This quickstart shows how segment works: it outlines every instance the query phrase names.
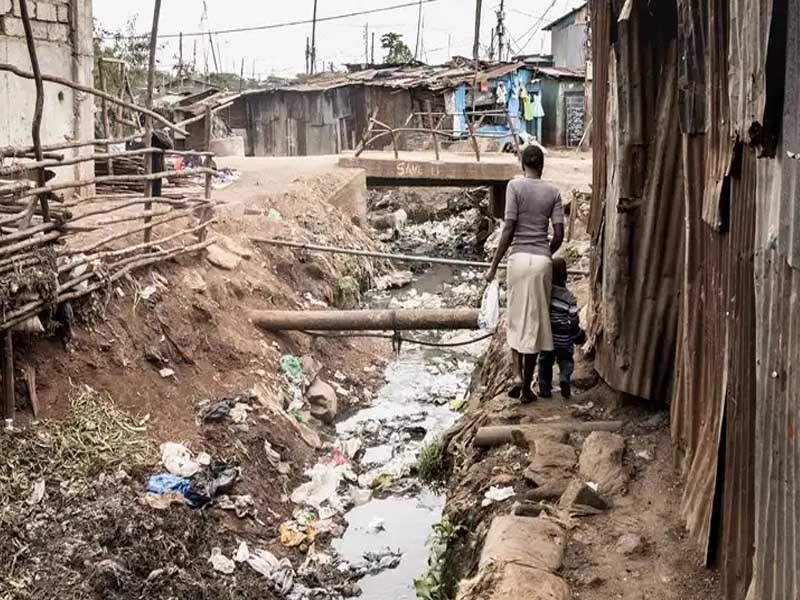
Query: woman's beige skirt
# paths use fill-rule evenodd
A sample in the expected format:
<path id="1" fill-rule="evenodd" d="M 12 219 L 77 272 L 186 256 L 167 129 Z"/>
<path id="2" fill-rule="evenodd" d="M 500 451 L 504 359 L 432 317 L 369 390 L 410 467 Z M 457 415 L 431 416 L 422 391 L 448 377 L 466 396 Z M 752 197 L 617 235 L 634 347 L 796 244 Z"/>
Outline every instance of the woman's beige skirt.
<path id="1" fill-rule="evenodd" d="M 552 332 L 549 311 L 552 281 L 552 260 L 544 256 L 517 252 L 509 257 L 507 274 L 508 280 L 508 321 L 507 339 L 511 348 L 523 354 L 531 354 L 553 350 Z"/>

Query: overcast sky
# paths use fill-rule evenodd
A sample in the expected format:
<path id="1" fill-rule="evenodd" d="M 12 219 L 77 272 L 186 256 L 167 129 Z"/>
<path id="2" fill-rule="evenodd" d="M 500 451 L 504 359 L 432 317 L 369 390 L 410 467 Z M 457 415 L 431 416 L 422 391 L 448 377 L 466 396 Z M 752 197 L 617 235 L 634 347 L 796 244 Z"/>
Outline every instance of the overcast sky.
<path id="1" fill-rule="evenodd" d="M 160 34 L 193 32 L 265 25 L 312 18 L 313 0 L 206 0 L 208 14 L 207 22 L 203 22 L 203 0 L 163 0 L 160 27 Z M 238 72 L 243 58 L 247 74 L 289 76 L 305 71 L 305 43 L 312 30 L 309 24 L 262 31 L 218 35 L 214 39 L 219 46 L 224 70 Z M 317 58 L 327 66 L 331 61 L 338 67 L 344 62 L 364 62 L 364 27 L 368 23 L 370 32 L 376 32 L 376 62 L 384 57 L 379 42 L 381 34 L 391 31 L 401 33 L 413 52 L 415 48 L 418 8 L 410 7 L 386 12 L 321 23 L 317 27 Z M 475 0 L 438 0 L 423 6 L 423 27 L 421 59 L 432 64 L 445 62 L 449 55 L 471 56 L 474 21 Z M 549 34 L 530 30 L 546 11 L 542 26 L 583 2 L 579 0 L 505 0 L 506 24 L 515 52 L 519 48 L 526 53 L 549 52 Z M 152 18 L 153 0 L 94 0 L 94 15 L 102 27 L 112 30 L 121 29 L 130 17 L 138 16 L 137 30 L 148 32 Z M 318 0 L 318 17 L 322 17 L 401 4 L 409 0 Z M 184 61 L 190 62 L 197 44 L 197 69 L 203 72 L 206 54 L 213 71 L 208 37 L 184 38 Z M 484 0 L 481 39 L 483 45 L 489 44 L 491 30 L 495 25 L 499 0 Z M 158 56 L 160 68 L 165 69 L 177 63 L 178 40 L 164 40 L 165 47 Z"/>

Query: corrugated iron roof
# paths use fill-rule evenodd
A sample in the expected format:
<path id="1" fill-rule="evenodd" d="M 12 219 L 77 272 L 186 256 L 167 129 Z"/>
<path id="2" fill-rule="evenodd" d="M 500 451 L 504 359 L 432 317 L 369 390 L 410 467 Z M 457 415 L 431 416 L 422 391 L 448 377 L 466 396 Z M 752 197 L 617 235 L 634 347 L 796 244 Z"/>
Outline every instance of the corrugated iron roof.
<path id="1" fill-rule="evenodd" d="M 544 31 L 549 31 L 559 24 L 563 21 L 573 16 L 578 12 L 582 10 L 587 6 L 588 2 L 583 2 L 583 3 L 548 24 L 541 29 Z"/>
<path id="2" fill-rule="evenodd" d="M 562 78 L 585 79 L 586 73 L 586 69 L 582 67 L 536 67 L 536 72 L 551 77 L 558 79 Z"/>
<path id="3" fill-rule="evenodd" d="M 437 90 L 452 88 L 464 82 L 485 81 L 503 77 L 520 69 L 529 68 L 522 62 L 481 64 L 477 72 L 471 64 L 459 62 L 435 66 L 423 65 L 370 68 L 349 73 L 327 73 L 301 79 L 293 82 L 245 91 L 244 95 L 262 94 L 277 91 L 292 91 L 299 92 L 322 91 L 355 84 L 378 87 L 385 87 L 401 89 L 422 88 Z"/>

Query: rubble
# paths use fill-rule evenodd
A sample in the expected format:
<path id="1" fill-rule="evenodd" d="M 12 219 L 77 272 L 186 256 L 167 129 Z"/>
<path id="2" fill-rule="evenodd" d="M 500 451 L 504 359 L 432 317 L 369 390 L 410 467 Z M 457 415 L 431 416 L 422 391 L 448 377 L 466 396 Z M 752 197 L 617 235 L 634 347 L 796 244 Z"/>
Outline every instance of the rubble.
<path id="1" fill-rule="evenodd" d="M 579 473 L 587 481 L 594 481 L 598 483 L 600 491 L 605 494 L 614 494 L 622 492 L 626 487 L 629 477 L 623 465 L 622 461 L 625 448 L 625 439 L 620 435 L 607 432 L 596 431 L 589 434 L 584 442 L 579 461 Z"/>

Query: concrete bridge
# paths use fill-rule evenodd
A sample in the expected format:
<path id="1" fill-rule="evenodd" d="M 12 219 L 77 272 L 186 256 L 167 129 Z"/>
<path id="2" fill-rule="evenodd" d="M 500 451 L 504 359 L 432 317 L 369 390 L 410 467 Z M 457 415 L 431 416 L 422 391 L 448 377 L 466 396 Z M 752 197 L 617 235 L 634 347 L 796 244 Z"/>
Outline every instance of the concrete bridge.
<path id="1" fill-rule="evenodd" d="M 514 155 L 501 153 L 483 154 L 479 163 L 472 153 L 441 153 L 438 161 L 433 152 L 400 152 L 397 159 L 392 153 L 380 151 L 367 151 L 356 157 L 352 155 L 341 156 L 338 163 L 340 167 L 364 169 L 366 176 L 367 187 L 408 186 L 437 187 L 470 187 L 487 186 L 491 188 L 493 214 L 498 217 L 502 217 L 505 203 L 505 192 L 508 181 L 522 173 L 520 165 Z"/>

